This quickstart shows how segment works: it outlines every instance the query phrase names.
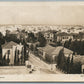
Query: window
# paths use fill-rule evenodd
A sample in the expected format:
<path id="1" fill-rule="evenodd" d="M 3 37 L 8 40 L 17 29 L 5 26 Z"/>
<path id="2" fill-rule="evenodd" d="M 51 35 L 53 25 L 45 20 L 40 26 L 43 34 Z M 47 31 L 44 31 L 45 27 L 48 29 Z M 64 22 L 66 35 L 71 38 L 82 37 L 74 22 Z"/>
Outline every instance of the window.
<path id="1" fill-rule="evenodd" d="M 10 54 L 10 50 L 8 50 L 8 54 Z"/>
<path id="2" fill-rule="evenodd" d="M 65 37 L 62 38 L 65 39 Z"/>

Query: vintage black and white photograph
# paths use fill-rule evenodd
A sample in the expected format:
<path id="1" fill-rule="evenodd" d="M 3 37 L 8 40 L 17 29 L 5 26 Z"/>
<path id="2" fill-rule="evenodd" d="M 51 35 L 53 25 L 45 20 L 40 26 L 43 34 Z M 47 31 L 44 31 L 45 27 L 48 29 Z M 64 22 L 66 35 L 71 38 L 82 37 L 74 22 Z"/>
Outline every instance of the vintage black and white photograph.
<path id="1" fill-rule="evenodd" d="M 4 80 L 5 79 L 4 74 L 6 77 L 6 79 L 11 80 L 14 76 L 14 79 L 21 81 L 26 79 L 26 81 L 32 81 L 30 80 L 37 81 L 54 81 L 61 81 L 61 77 L 66 79 L 67 77 L 63 76 L 66 75 L 66 76 L 73 75 L 76 77 L 70 78 L 70 80 L 77 80 L 77 76 L 81 77 L 80 76 L 76 74 L 82 74 L 83 77 L 84 75 L 84 27 L 84 2 L 0 2 L 0 80 Z M 20 79 L 16 76 L 14 75 L 18 75 L 22 78 Z"/>

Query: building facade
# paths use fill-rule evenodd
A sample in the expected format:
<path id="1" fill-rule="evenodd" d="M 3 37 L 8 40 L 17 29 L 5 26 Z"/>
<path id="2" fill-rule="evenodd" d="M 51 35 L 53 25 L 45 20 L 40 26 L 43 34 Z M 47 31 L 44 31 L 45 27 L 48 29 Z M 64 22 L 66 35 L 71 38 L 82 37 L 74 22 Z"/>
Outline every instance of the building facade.
<path id="1" fill-rule="evenodd" d="M 46 31 L 44 34 L 44 36 L 48 43 L 50 42 L 54 42 L 55 40 L 55 34 L 58 32 L 54 30 L 55 31 L 51 30 L 48 30 L 50 31 Z"/>
<path id="2" fill-rule="evenodd" d="M 62 42 L 69 41 L 71 38 L 73 41 L 73 35 L 71 34 L 64 33 L 60 33 L 56 35 L 57 42 L 61 41 Z"/>
<path id="3" fill-rule="evenodd" d="M 22 58 L 24 57 L 24 52 L 23 45 L 15 43 L 16 42 L 11 41 L 11 42 L 6 43 L 3 45 L 2 46 L 2 57 L 4 65 L 15 65 L 16 63 L 14 62 L 18 62 L 19 65 L 19 62 L 23 60 Z M 4 64 L 4 62 L 5 62 L 5 63 Z"/>
<path id="4" fill-rule="evenodd" d="M 64 49 L 64 53 L 65 57 L 69 57 L 68 56 L 72 57 L 73 53 L 74 52 L 68 49 L 63 47 L 64 46 L 53 47 L 49 45 L 44 46 L 46 47 L 38 47 L 38 52 L 39 56 L 40 56 L 45 60 L 49 61 L 50 62 L 54 62 L 52 63 L 56 62 L 56 58 L 59 54 L 62 49 Z"/>

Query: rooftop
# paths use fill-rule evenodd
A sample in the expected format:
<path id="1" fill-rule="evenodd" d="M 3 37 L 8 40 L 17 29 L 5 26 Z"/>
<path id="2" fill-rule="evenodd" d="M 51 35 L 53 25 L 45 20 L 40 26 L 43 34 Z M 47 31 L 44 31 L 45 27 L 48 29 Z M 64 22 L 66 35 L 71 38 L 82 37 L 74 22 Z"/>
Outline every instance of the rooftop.
<path id="1" fill-rule="evenodd" d="M 18 34 L 18 31 L 16 29 L 15 31 L 9 32 L 9 34 Z"/>
<path id="2" fill-rule="evenodd" d="M 58 33 L 57 36 L 72 36 L 72 34 L 68 34 L 64 32 L 60 33 Z"/>
<path id="3" fill-rule="evenodd" d="M 63 47 L 64 46 L 60 46 L 56 47 L 54 51 L 51 53 L 54 54 L 58 55 L 61 49 L 62 51 Z M 72 50 L 65 48 L 64 49 L 64 54 L 72 54 L 74 52 Z"/>
<path id="4" fill-rule="evenodd" d="M 53 47 L 49 45 L 44 46 L 46 47 L 41 47 L 37 48 L 40 49 L 49 54 L 50 55 L 58 55 L 61 49 L 62 51 L 63 47 L 64 46 Z M 66 48 L 64 48 L 64 54 L 69 54 L 74 52 Z"/>
<path id="5" fill-rule="evenodd" d="M 18 44 L 12 41 L 7 43 L 6 42 L 3 46 L 2 44 L 2 48 L 12 48 L 14 46 L 18 45 Z"/>
<path id="6" fill-rule="evenodd" d="M 38 49 L 40 49 L 49 54 L 51 54 L 51 51 L 52 53 L 55 49 L 56 48 L 49 45 L 44 46 L 46 47 L 38 47 Z"/>

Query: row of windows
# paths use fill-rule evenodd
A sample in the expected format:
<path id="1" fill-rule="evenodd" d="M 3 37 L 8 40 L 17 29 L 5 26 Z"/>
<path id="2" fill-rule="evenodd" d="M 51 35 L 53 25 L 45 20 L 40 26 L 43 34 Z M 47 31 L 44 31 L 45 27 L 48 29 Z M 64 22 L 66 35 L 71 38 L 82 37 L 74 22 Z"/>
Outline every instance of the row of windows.
<path id="1" fill-rule="evenodd" d="M 63 39 L 70 39 L 72 37 L 65 36 L 63 37 L 61 38 Z"/>
<path id="2" fill-rule="evenodd" d="M 65 36 L 67 37 L 61 37 L 64 39 L 68 39 L 70 37 Z"/>

